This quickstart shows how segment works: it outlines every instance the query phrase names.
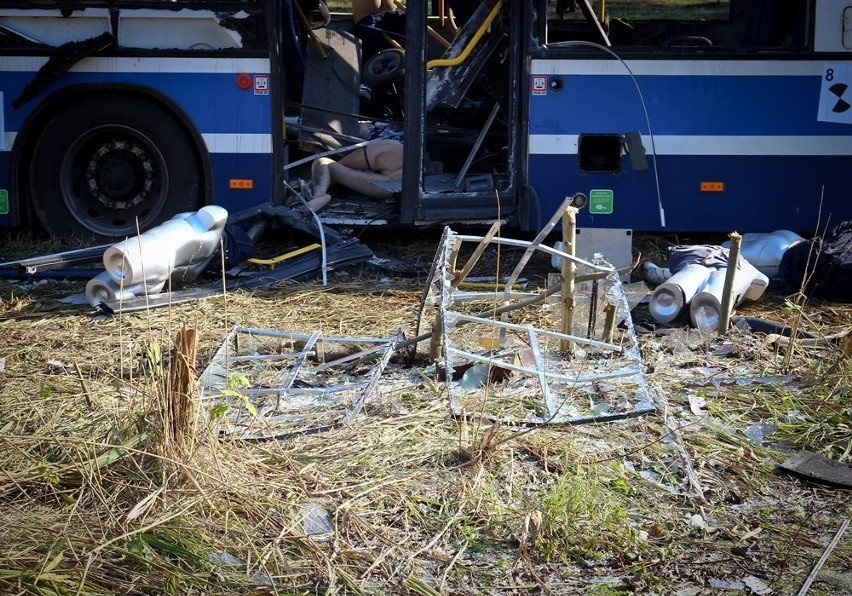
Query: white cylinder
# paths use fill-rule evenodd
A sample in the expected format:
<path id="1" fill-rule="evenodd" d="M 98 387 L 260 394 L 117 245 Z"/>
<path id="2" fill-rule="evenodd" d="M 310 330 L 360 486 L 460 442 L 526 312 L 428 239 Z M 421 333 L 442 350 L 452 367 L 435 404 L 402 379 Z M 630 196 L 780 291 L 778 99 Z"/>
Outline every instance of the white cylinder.
<path id="1" fill-rule="evenodd" d="M 167 279 L 174 266 L 175 247 L 182 239 L 187 237 L 190 231 L 186 225 L 173 218 L 142 234 L 111 246 L 105 251 L 103 259 L 105 270 L 116 283 L 123 281 L 126 286 L 140 284 L 144 279 L 153 280 Z"/>
<path id="2" fill-rule="evenodd" d="M 134 286 L 145 280 L 151 285 L 166 281 L 176 270 L 204 261 L 204 266 L 215 251 L 228 216 L 224 208 L 216 206 L 207 206 L 195 213 L 182 213 L 152 229 L 142 234 L 111 246 L 105 251 L 103 259 L 106 272 L 117 283 L 123 282 L 125 286 Z"/>
<path id="3" fill-rule="evenodd" d="M 805 239 L 790 230 L 777 230 L 771 233 L 746 233 L 742 235 L 740 255 L 754 266 L 758 271 L 770 277 L 777 275 L 781 260 L 787 249 Z M 725 242 L 723 246 L 728 247 L 731 242 Z"/>
<path id="4" fill-rule="evenodd" d="M 227 211 L 220 207 L 212 206 L 204 208 L 198 212 L 197 216 L 191 216 L 186 220 L 198 234 L 180 246 L 175 255 L 175 266 L 171 278 L 173 283 L 177 284 L 186 283 L 196 278 L 206 267 L 219 246 L 221 235 L 227 220 Z"/>
<path id="5" fill-rule="evenodd" d="M 705 283 L 694 297 L 690 305 L 690 316 L 693 326 L 699 329 L 716 329 L 721 313 L 721 299 L 723 294 L 726 271 L 714 269 L 710 273 Z"/>
<path id="6" fill-rule="evenodd" d="M 751 278 L 749 285 L 745 290 L 742 299 L 749 300 L 758 300 L 764 293 L 769 283 L 769 277 L 749 263 L 747 260 L 742 260 L 744 270 L 742 272 L 747 278 Z"/>
<path id="7" fill-rule="evenodd" d="M 698 291 L 704 283 L 710 273 L 709 268 L 696 264 L 689 264 L 672 276 L 664 283 L 658 286 L 652 294 L 649 306 L 650 313 L 656 322 L 667 323 L 675 319 Z"/>
<path id="8" fill-rule="evenodd" d="M 87 283 L 85 292 L 87 300 L 91 306 L 96 307 L 102 302 L 114 300 L 128 300 L 137 296 L 145 295 L 146 291 L 151 294 L 160 292 L 164 286 L 165 282 L 161 282 L 152 286 L 146 284 L 126 285 L 122 286 L 110 277 L 108 273 L 104 271 L 92 279 Z"/>
<path id="9" fill-rule="evenodd" d="M 690 317 L 694 326 L 700 329 L 718 326 L 718 322 L 721 315 L 721 303 L 724 291 L 725 269 L 714 269 L 703 286 L 693 299 L 690 305 Z M 739 267 L 735 272 L 732 289 L 731 309 L 742 302 L 747 297 L 753 299 L 759 298 L 765 289 L 769 279 L 746 260 L 741 258 Z"/>

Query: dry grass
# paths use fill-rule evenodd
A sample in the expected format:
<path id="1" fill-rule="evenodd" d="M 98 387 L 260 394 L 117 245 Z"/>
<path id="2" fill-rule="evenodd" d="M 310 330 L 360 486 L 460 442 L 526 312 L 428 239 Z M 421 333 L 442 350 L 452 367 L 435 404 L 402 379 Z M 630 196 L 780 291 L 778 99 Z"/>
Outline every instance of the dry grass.
<path id="1" fill-rule="evenodd" d="M 779 594 L 794 594 L 842 520 L 850 516 L 848 492 L 805 483 L 775 471 L 790 448 L 806 448 L 849 463 L 851 413 L 848 396 L 852 373 L 847 355 L 838 346 L 793 347 L 786 371 L 787 352 L 756 334 L 732 333 L 733 355 L 717 355 L 722 340 L 687 335 L 642 339 L 653 388 L 664 395 L 704 491 L 704 503 L 691 496 L 662 412 L 625 422 L 577 427 L 544 427 L 531 432 L 450 418 L 441 383 L 425 374 L 422 359 L 411 368 L 393 362 L 387 374 L 403 381 L 381 386 L 353 425 L 277 442 L 220 441 L 215 423 L 200 418 L 190 449 L 163 448 L 162 400 L 173 397 L 161 381 L 176 367 L 171 350 L 182 326 L 197 332 L 196 369 L 203 369 L 232 325 L 305 332 L 320 329 L 327 335 L 389 337 L 400 323 L 412 331 L 425 275 L 396 280 L 358 267 L 332 277 L 330 288 L 314 282 L 284 283 L 252 294 L 240 293 L 132 316 L 94 320 L 86 309 L 55 304 L 53 298 L 82 290 L 82 284 L 53 282 L 37 286 L 0 281 L 0 355 L 6 366 L 0 374 L 1 512 L 0 593 L 9 594 L 359 594 L 566 594 L 669 593 L 696 588 L 710 594 L 710 580 L 736 582 L 753 575 Z M 743 312 L 790 322 L 805 315 L 807 330 L 828 335 L 852 325 L 852 307 L 838 304 L 805 304 L 796 310 L 779 299 L 766 299 Z M 848 589 L 852 546 L 848 535 L 835 550 L 810 594 L 836 594 Z M 435 248 L 428 240 L 414 246 L 390 242 L 382 247 L 428 268 Z M 723 380 L 786 373 L 798 375 L 796 384 L 730 383 Z M 778 430 L 759 445 L 744 434 L 754 423 L 774 424 Z M 165 355 L 158 368 L 156 347 Z"/>

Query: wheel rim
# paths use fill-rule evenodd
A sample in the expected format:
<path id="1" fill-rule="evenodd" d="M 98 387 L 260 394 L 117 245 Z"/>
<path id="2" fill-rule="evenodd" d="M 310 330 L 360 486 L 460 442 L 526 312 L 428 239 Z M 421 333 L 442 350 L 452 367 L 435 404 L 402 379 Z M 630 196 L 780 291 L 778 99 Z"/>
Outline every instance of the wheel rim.
<path id="1" fill-rule="evenodd" d="M 378 76 L 382 76 L 392 74 L 400 68 L 401 60 L 397 54 L 392 54 L 387 56 L 382 56 L 374 60 L 371 65 L 371 74 Z"/>
<path id="2" fill-rule="evenodd" d="M 392 82 L 403 75 L 404 71 L 404 52 L 394 49 L 388 49 L 377 53 L 372 56 L 367 60 L 362 68 L 362 74 L 367 84 L 387 84 Z"/>
<path id="3" fill-rule="evenodd" d="M 106 236 L 120 236 L 135 235 L 137 228 L 146 229 L 156 220 L 167 202 L 169 184 L 166 162 L 158 148 L 146 135 L 131 127 L 107 126 L 92 129 L 83 134 L 69 147 L 60 166 L 60 192 L 64 203 L 77 222 L 94 233 Z"/>

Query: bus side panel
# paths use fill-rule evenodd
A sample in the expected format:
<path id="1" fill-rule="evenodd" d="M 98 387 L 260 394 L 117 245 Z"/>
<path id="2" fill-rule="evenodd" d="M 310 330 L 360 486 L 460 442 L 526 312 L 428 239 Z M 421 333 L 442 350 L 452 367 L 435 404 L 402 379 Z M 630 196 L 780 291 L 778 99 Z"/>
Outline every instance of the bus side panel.
<path id="1" fill-rule="evenodd" d="M 577 219 L 579 227 L 622 228 L 643 231 L 746 231 L 753 232 L 785 229 L 812 234 L 820 224 L 824 227 L 829 216 L 832 225 L 852 217 L 850 204 L 848 172 L 850 165 L 848 156 L 796 156 L 660 156 L 658 168 L 668 174 L 662 178 L 664 212 L 666 227 L 662 226 L 652 172 L 631 172 L 621 175 L 593 174 L 580 176 L 576 172 L 576 156 L 556 155 L 537 155 L 530 158 L 529 172 L 542 205 L 542 217 L 546 219 L 565 197 L 580 191 L 588 197 L 595 190 L 612 191 L 612 213 L 595 213 L 589 206 L 578 213 Z M 702 191 L 698 180 L 707 181 L 709 190 Z M 822 198 L 823 204 L 820 223 L 817 215 Z"/>
<path id="2" fill-rule="evenodd" d="M 14 224 L 11 213 L 12 208 L 11 204 L 12 198 L 8 183 L 5 182 L 6 174 L 10 169 L 10 152 L 0 149 L 0 227 L 8 227 Z"/>
<path id="3" fill-rule="evenodd" d="M 210 158 L 215 202 L 231 210 L 238 210 L 268 201 L 271 194 L 270 183 L 272 143 L 269 86 L 269 61 L 264 59 L 143 57 L 86 58 L 76 65 L 71 70 L 17 110 L 11 109 L 11 101 L 18 97 L 45 60 L 41 58 L 17 58 L 0 55 L 0 71 L 3 81 L 6 139 L 16 139 L 31 114 L 54 93 L 75 87 L 85 94 L 98 90 L 123 89 L 150 92 L 172 104 L 185 119 L 190 129 L 201 138 Z M 11 194 L 9 165 L 11 142 L 0 150 L 0 189 L 8 189 Z M 57 167 L 49 163 L 42 167 Z"/>
<path id="4" fill-rule="evenodd" d="M 214 190 L 217 204 L 234 213 L 270 201 L 272 196 L 272 185 L 271 174 L 273 165 L 271 153 L 211 153 L 211 166 L 214 173 Z"/>
<path id="5" fill-rule="evenodd" d="M 11 130 L 17 130 L 18 126 L 12 126 L 12 112 L 7 80 L 9 79 L 8 72 L 0 74 L 3 81 L 0 85 L 0 227 L 8 227 L 19 223 L 19 214 L 14 205 L 14 196 L 11 186 L 11 150 L 16 134 Z M 2 57 L 0 57 L 0 66 L 2 66 Z"/>
<path id="6" fill-rule="evenodd" d="M 574 60 L 534 60 L 530 83 L 530 182 L 537 191 L 545 217 L 568 195 L 602 190 L 606 201 L 594 202 L 578 216 L 579 225 L 633 229 L 639 231 L 770 231 L 781 228 L 811 233 L 818 225 L 818 213 L 836 223 L 852 216 L 847 197 L 847 173 L 852 166 L 852 113 L 849 123 L 820 121 L 820 100 L 825 101 L 824 61 L 701 60 L 639 60 L 627 63 L 635 79 L 618 60 Z M 622 169 L 616 173 L 580 172 L 578 151 L 580 135 L 622 135 L 633 131 L 640 132 L 649 168 L 634 172 L 629 155 L 622 155 Z"/>

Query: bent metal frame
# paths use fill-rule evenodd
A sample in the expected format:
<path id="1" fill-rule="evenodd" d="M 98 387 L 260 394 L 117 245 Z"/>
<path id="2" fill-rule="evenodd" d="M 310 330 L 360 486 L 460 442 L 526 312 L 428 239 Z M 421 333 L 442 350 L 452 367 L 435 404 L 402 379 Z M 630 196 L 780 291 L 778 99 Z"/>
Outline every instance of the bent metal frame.
<path id="1" fill-rule="evenodd" d="M 394 338 L 382 339 L 366 337 L 323 337 L 320 331 L 304 334 L 236 326 L 232 328 L 199 378 L 203 400 L 211 411 L 219 404 L 228 405 L 220 427 L 222 435 L 247 440 L 281 439 L 307 432 L 319 432 L 353 422 L 374 390 L 397 345 L 404 339 L 401 327 Z"/>
<path id="2" fill-rule="evenodd" d="M 533 242 L 499 237 L 497 224 L 484 236 L 458 235 L 447 227 L 437 251 L 421 303 L 418 331 L 422 326 L 432 324 L 431 354 L 440 361 L 440 373 L 445 377 L 451 411 L 454 416 L 474 416 L 512 425 L 569 424 L 609 421 L 642 415 L 656 410 L 619 273 L 598 254 L 592 263 L 543 244 L 543 240 L 561 219 L 564 227 L 573 225 L 574 208 L 568 198 Z M 463 291 L 465 278 L 488 248 L 497 253 L 503 247 L 524 249 L 511 274 L 504 280 L 495 275 L 495 289 L 487 291 Z M 536 252 L 567 259 L 561 279 L 540 292 L 517 291 L 515 283 Z M 456 262 L 465 245 L 474 245 L 470 258 L 460 269 Z"/>

